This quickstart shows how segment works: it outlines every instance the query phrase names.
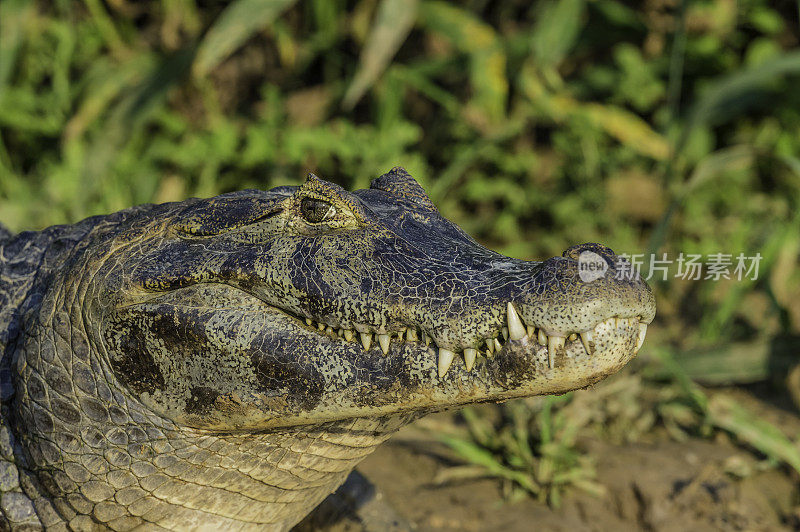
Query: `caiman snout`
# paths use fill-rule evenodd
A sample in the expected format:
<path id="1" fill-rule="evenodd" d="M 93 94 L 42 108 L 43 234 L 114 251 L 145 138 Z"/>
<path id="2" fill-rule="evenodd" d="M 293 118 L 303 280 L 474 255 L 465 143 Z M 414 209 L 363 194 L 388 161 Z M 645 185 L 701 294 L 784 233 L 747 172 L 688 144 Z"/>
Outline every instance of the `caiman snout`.
<path id="1" fill-rule="evenodd" d="M 655 303 L 652 291 L 627 260 L 618 256 L 608 247 L 594 242 L 570 246 L 560 257 L 554 257 L 539 264 L 529 283 L 507 306 L 507 328 L 509 339 L 521 341 L 540 353 L 548 368 L 553 369 L 560 354 L 582 353 L 591 356 L 598 350 L 601 337 L 628 337 L 631 342 L 630 355 L 635 355 L 643 344 L 647 329 L 655 314 Z"/>

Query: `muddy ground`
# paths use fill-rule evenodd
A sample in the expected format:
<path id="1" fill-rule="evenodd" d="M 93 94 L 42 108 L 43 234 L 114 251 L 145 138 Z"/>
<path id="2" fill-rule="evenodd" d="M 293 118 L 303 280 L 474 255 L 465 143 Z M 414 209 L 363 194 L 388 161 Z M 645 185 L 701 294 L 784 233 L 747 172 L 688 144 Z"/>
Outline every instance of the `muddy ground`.
<path id="1" fill-rule="evenodd" d="M 692 439 L 678 442 L 657 434 L 647 442 L 615 445 L 594 438 L 580 442 L 595 460 L 598 481 L 605 487 L 605 495 L 597 496 L 573 489 L 566 494 L 560 508 L 554 509 L 531 498 L 510 502 L 504 499 L 502 481 L 485 479 L 440 484 L 435 479 L 442 470 L 458 463 L 447 447 L 436 440 L 436 428 L 454 421 L 453 414 L 436 414 L 405 428 L 365 460 L 358 469 L 378 488 L 377 514 L 384 517 L 394 510 L 399 521 L 417 531 L 578 531 L 641 530 L 684 532 L 698 530 L 800 530 L 800 494 L 797 475 L 786 468 L 772 467 L 754 452 L 737 445 L 722 433 L 710 440 Z M 365 529 L 341 520 L 329 530 L 350 531 Z M 762 404 L 767 417 L 787 419 L 785 414 Z M 371 529 L 383 529 L 379 521 Z M 798 418 L 791 414 L 792 426 Z"/>

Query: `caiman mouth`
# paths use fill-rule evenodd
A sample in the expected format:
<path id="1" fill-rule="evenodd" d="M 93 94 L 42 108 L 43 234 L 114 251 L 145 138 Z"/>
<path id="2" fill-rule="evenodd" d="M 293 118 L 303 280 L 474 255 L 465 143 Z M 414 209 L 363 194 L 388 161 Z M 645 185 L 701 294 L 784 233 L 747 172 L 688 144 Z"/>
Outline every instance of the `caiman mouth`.
<path id="1" fill-rule="evenodd" d="M 517 342 L 535 352 L 536 358 L 542 360 L 549 369 L 555 369 L 557 357 L 571 358 L 575 353 L 591 356 L 595 353 L 598 338 L 609 335 L 629 337 L 634 344 L 632 353 L 637 354 L 644 342 L 648 324 L 643 321 L 641 316 L 629 317 L 614 316 L 598 322 L 591 328 L 581 331 L 562 332 L 558 331 L 547 331 L 534 323 L 525 324 L 512 302 L 507 302 L 505 325 L 497 329 L 495 334 L 485 338 L 475 348 L 465 348 L 462 353 L 465 371 L 470 372 L 480 359 L 491 359 L 505 348 L 509 342 Z M 379 349 L 383 356 L 388 356 L 393 344 L 425 346 L 429 351 L 436 351 L 438 374 L 441 378 L 447 373 L 456 357 L 456 352 L 437 345 L 434 336 L 420 326 L 404 326 L 390 332 L 388 327 L 379 328 L 364 324 L 354 324 L 354 328 L 335 327 L 324 322 L 299 317 L 286 310 L 272 307 L 294 318 L 309 331 L 333 341 L 341 341 L 360 345 L 365 353 L 374 352 Z"/>
<path id="2" fill-rule="evenodd" d="M 233 284 L 223 283 L 200 283 L 168 292 L 167 299 L 173 299 L 177 292 L 191 291 L 204 286 L 222 286 L 264 306 L 258 310 L 280 313 L 291 319 L 297 327 L 312 334 L 322 341 L 341 342 L 360 348 L 365 355 L 391 356 L 393 346 L 424 348 L 432 356 L 436 356 L 438 377 L 445 377 L 457 357 L 462 358 L 465 372 L 470 372 L 482 360 L 490 360 L 512 344 L 516 349 L 523 348 L 541 369 L 554 369 L 559 360 L 568 360 L 577 356 L 582 358 L 595 356 L 601 338 L 625 339 L 631 346 L 635 357 L 645 340 L 648 324 L 641 316 L 613 316 L 597 322 L 591 327 L 584 330 L 566 331 L 548 330 L 532 321 L 526 324 L 512 302 L 507 302 L 504 322 L 497 326 L 493 334 L 475 340 L 472 347 L 464 348 L 458 357 L 456 351 L 437 345 L 435 333 L 421 325 L 395 324 L 376 326 L 370 324 L 352 323 L 352 328 L 338 326 L 300 316 L 293 311 L 270 304 L 257 295 Z M 189 305 L 172 301 L 167 303 L 173 306 L 185 307 Z"/>
<path id="3" fill-rule="evenodd" d="M 435 332 L 426 329 L 423 325 L 391 324 L 380 326 L 352 322 L 352 327 L 335 326 L 322 321 L 300 316 L 293 311 L 270 304 L 257 295 L 238 286 L 226 283 L 199 283 L 168 293 L 167 298 L 174 301 L 160 301 L 174 306 L 186 307 L 185 301 L 192 298 L 180 297 L 181 303 L 174 302 L 177 292 L 193 291 L 206 286 L 222 287 L 246 297 L 251 304 L 257 301 L 261 308 L 247 310 L 279 313 L 290 319 L 300 329 L 312 334 L 319 340 L 333 343 L 338 342 L 357 347 L 367 356 L 392 356 L 394 346 L 416 348 L 436 357 L 438 377 L 445 377 L 456 358 L 462 359 L 464 371 L 469 372 L 482 361 L 491 360 L 509 346 L 528 352 L 539 370 L 554 369 L 560 360 L 566 361 L 578 357 L 582 359 L 593 356 L 601 344 L 600 340 L 613 338 L 630 344 L 635 357 L 645 340 L 648 324 L 641 316 L 613 316 L 597 322 L 591 327 L 584 330 L 566 331 L 548 330 L 532 321 L 526 323 L 512 302 L 506 304 L 505 320 L 499 323 L 493 333 L 475 340 L 472 347 L 464 348 L 458 357 L 456 351 L 437 345 Z M 402 353 L 404 349 L 397 349 L 396 354 Z"/>

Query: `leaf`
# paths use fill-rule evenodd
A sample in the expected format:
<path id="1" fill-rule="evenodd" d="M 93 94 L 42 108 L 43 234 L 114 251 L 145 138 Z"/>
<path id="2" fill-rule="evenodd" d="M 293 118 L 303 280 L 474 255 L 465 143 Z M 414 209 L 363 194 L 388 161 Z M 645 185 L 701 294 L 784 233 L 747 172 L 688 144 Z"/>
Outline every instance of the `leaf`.
<path id="1" fill-rule="evenodd" d="M 785 374 L 797 358 L 798 341 L 790 338 L 762 339 L 750 342 L 739 342 L 703 349 L 693 349 L 677 352 L 673 355 L 674 361 L 689 378 L 702 384 L 715 386 L 752 383 L 766 380 L 771 377 Z M 648 378 L 662 378 L 668 375 L 666 368 L 659 368 L 654 363 L 647 371 Z"/>
<path id="2" fill-rule="evenodd" d="M 771 82 L 787 74 L 800 73 L 800 51 L 794 51 L 763 63 L 758 67 L 735 72 L 715 82 L 695 104 L 676 144 L 675 154 L 681 154 L 692 131 L 698 126 L 716 124 L 722 121 L 728 121 L 743 114 L 746 110 Z"/>
<path id="3" fill-rule="evenodd" d="M 719 394 L 711 398 L 708 405 L 709 411 L 709 419 L 713 424 L 734 434 L 738 440 L 751 446 L 769 457 L 787 464 L 800 473 L 800 452 L 793 442 L 788 439 L 777 427 L 738 405 L 734 398 Z"/>
<path id="4" fill-rule="evenodd" d="M 71 117 L 64 128 L 63 137 L 66 141 L 76 138 L 82 134 L 89 126 L 110 105 L 112 101 L 146 75 L 152 69 L 156 59 L 152 54 L 142 53 L 135 56 L 130 60 L 120 64 L 108 60 L 104 57 L 93 65 L 85 75 L 87 86 L 84 97 L 77 110 Z"/>
<path id="5" fill-rule="evenodd" d="M 297 0 L 239 0 L 228 5 L 205 35 L 200 43 L 192 70 L 193 74 L 197 77 L 202 77 L 207 74 L 253 35 L 268 25 L 286 9 L 290 7 Z"/>
<path id="6" fill-rule="evenodd" d="M 696 188 L 714 178 L 720 176 L 729 171 L 742 168 L 751 165 L 755 155 L 754 150 L 751 146 L 743 145 L 736 145 L 721 149 L 707 156 L 698 163 L 690 177 L 680 191 L 681 196 L 691 193 Z"/>
<path id="7" fill-rule="evenodd" d="M 649 124 L 633 113 L 621 108 L 609 105 L 603 105 L 592 103 L 582 104 L 581 108 L 597 127 L 601 128 L 624 145 L 640 153 L 657 160 L 665 160 L 669 154 L 669 146 L 665 138 L 651 128 Z"/>
<path id="8" fill-rule="evenodd" d="M 532 35 L 531 44 L 539 66 L 543 67 L 554 66 L 560 63 L 575 44 L 582 25 L 585 4 L 583 0 L 558 0 L 544 3 L 539 11 Z"/>
<path id="9" fill-rule="evenodd" d="M 372 27 L 360 57 L 360 64 L 355 76 L 347 90 L 342 104 L 345 109 L 352 109 L 364 94 L 375 82 L 389 64 L 391 60 L 407 37 L 413 26 L 417 14 L 418 0 L 382 0 Z"/>
<path id="10" fill-rule="evenodd" d="M 602 105 L 594 102 L 584 103 L 564 94 L 552 94 L 545 89 L 529 60 L 523 68 L 521 87 L 531 103 L 551 120 L 562 123 L 578 117 L 586 118 L 593 126 L 604 131 L 632 150 L 657 160 L 664 160 L 670 155 L 670 147 L 665 137 L 657 132 L 646 122 L 637 115 L 623 108 L 612 105 Z"/>
<path id="11" fill-rule="evenodd" d="M 541 489 L 532 478 L 524 473 L 509 468 L 505 466 L 489 451 L 469 441 L 463 440 L 459 438 L 447 435 L 443 435 L 439 438 L 463 459 L 471 463 L 482 467 L 486 469 L 488 475 L 507 479 L 513 481 L 532 493 L 538 493 Z"/>
<path id="12" fill-rule="evenodd" d="M 508 89 L 508 81 L 506 75 L 506 54 L 494 29 L 467 11 L 442 1 L 429 1 L 420 5 L 420 21 L 426 28 L 447 38 L 455 48 L 470 57 L 470 81 L 473 91 L 472 106 L 490 122 L 497 123 L 504 118 Z"/>
<path id="13" fill-rule="evenodd" d="M 1 95 L 16 62 L 16 56 L 24 37 L 24 31 L 35 15 L 35 7 L 33 3 L 25 0 L 6 0 L 0 4 L 0 33 L 3 37 L 0 41 L 0 95 Z"/>
<path id="14" fill-rule="evenodd" d="M 121 148 L 136 131 L 145 126 L 155 113 L 165 105 L 168 91 L 187 76 L 194 54 L 194 48 L 187 48 L 162 58 L 157 62 L 150 62 L 151 67 L 145 78 L 135 86 L 126 92 L 126 96 L 118 101 L 108 111 L 107 125 L 103 135 L 96 137 L 90 145 L 84 170 L 84 176 L 98 178 L 104 175 Z"/>

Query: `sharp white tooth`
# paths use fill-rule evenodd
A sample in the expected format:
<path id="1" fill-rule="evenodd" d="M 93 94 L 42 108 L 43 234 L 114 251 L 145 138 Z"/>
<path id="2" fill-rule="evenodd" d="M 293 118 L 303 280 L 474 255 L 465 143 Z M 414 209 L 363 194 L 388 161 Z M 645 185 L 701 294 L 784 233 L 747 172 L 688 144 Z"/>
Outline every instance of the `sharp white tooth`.
<path id="1" fill-rule="evenodd" d="M 527 337 L 528 335 L 531 339 L 536 337 L 536 330 L 535 326 L 529 324 L 526 328 Z"/>
<path id="2" fill-rule="evenodd" d="M 511 302 L 508 302 L 507 307 L 507 320 L 509 335 L 510 340 L 519 340 L 526 336 L 526 329 L 515 308 Z"/>
<path id="3" fill-rule="evenodd" d="M 322 323 L 318 323 L 317 328 L 318 326 L 318 330 L 322 331 L 325 330 L 326 325 Z"/>
<path id="4" fill-rule="evenodd" d="M 454 352 L 443 348 L 439 348 L 438 361 L 438 375 L 441 379 L 447 372 L 454 358 L 455 354 Z"/>
<path id="5" fill-rule="evenodd" d="M 305 323 L 310 326 L 313 325 L 313 321 L 309 318 L 305 318 Z"/>
<path id="6" fill-rule="evenodd" d="M 360 333 L 360 337 L 362 345 L 365 351 L 367 351 L 370 349 L 372 341 L 372 334 L 368 333 Z"/>
<path id="7" fill-rule="evenodd" d="M 412 342 L 412 341 L 417 343 L 418 339 L 416 328 L 409 328 L 406 335 L 407 337 L 407 341 Z"/>
<path id="8" fill-rule="evenodd" d="M 499 352 L 502 348 L 502 344 L 500 342 L 497 338 L 494 338 L 493 340 L 495 351 Z"/>
<path id="9" fill-rule="evenodd" d="M 473 367 L 477 357 L 477 353 L 476 349 L 472 348 L 466 348 L 463 352 L 466 370 L 470 372 Z"/>
<path id="10" fill-rule="evenodd" d="M 573 341 L 577 340 L 577 334 L 575 333 L 573 333 L 569 335 L 568 340 L 571 342 L 575 342 Z"/>
<path id="11" fill-rule="evenodd" d="M 344 338 L 348 341 L 352 341 L 354 336 L 354 334 L 352 330 L 350 329 L 345 329 L 343 335 L 344 333 Z"/>
<path id="12" fill-rule="evenodd" d="M 333 327 L 329 326 L 327 326 L 325 330 L 326 333 L 329 334 L 335 334 Z"/>
<path id="13" fill-rule="evenodd" d="M 547 336 L 542 329 L 539 329 L 538 334 L 538 343 L 541 345 L 545 346 L 548 344 L 548 340 Z"/>
<path id="14" fill-rule="evenodd" d="M 548 339 L 548 360 L 550 369 L 554 368 L 555 357 L 558 350 L 564 349 L 565 345 L 565 338 L 560 336 L 550 336 Z"/>
<path id="15" fill-rule="evenodd" d="M 641 323 L 639 325 L 639 329 L 636 346 L 634 350 L 634 354 L 637 354 L 641 348 L 644 342 L 646 334 L 647 328 L 647 324 Z"/>
<path id="16" fill-rule="evenodd" d="M 378 334 L 378 341 L 382 350 L 384 354 L 387 354 L 389 349 L 390 343 L 390 336 L 387 334 Z"/>
<path id="17" fill-rule="evenodd" d="M 594 350 L 591 346 L 591 342 L 593 341 L 593 331 L 585 331 L 580 334 L 581 341 L 586 351 L 590 355 L 592 355 Z"/>
<path id="18" fill-rule="evenodd" d="M 501 332 L 505 342 L 506 341 L 507 341 L 509 336 L 509 332 L 507 327 L 502 327 Z"/>
<path id="19" fill-rule="evenodd" d="M 494 353 L 494 342 L 492 338 L 487 338 L 486 341 L 487 350 L 489 354 L 490 355 Z"/>
<path id="20" fill-rule="evenodd" d="M 429 346 L 431 342 L 431 340 L 429 336 L 425 333 L 423 331 L 422 336 L 422 338 L 426 346 Z"/>

